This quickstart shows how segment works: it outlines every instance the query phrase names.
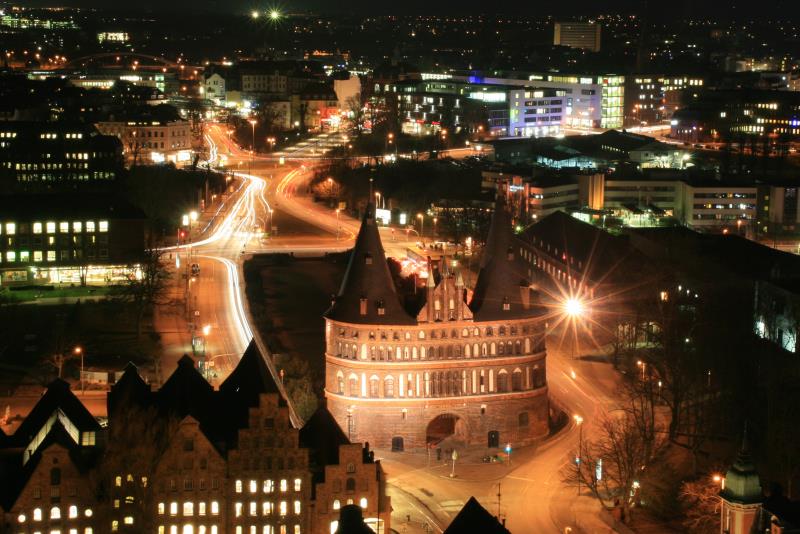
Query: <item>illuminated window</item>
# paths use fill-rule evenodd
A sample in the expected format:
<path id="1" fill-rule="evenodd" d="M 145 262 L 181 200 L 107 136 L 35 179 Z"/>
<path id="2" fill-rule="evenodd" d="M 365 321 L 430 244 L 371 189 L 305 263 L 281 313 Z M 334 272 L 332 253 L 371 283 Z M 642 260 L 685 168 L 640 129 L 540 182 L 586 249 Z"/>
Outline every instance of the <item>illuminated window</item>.
<path id="1" fill-rule="evenodd" d="M 298 514 L 298 516 L 301 512 L 301 503 L 299 500 L 295 500 L 293 504 L 294 512 L 294 514 Z"/>
<path id="2" fill-rule="evenodd" d="M 6 254 L 6 261 L 11 262 L 15 262 L 16 260 L 16 252 L 14 251 L 7 251 Z"/>
<path id="3" fill-rule="evenodd" d="M 89 232 L 95 232 L 96 228 L 95 222 L 93 221 L 88 221 L 85 223 L 86 227 L 86 231 Z"/>
<path id="4" fill-rule="evenodd" d="M 69 231 L 69 223 L 67 222 L 60 222 L 59 225 L 59 232 L 62 233 L 68 233 Z"/>
<path id="5" fill-rule="evenodd" d="M 193 502 L 184 502 L 183 505 L 183 515 L 186 516 L 193 516 L 194 514 L 194 509 Z"/>
<path id="6" fill-rule="evenodd" d="M 281 501 L 279 507 L 279 512 L 281 516 L 285 516 L 287 513 L 288 508 L 287 503 L 286 501 Z"/>
<path id="7" fill-rule="evenodd" d="M 341 505 L 340 506 L 340 502 L 338 499 L 333 501 L 333 510 L 339 510 Z"/>
<path id="8" fill-rule="evenodd" d="M 128 525 L 132 525 L 134 522 L 134 518 L 131 516 L 126 516 L 124 519 L 124 524 Z"/>
<path id="9" fill-rule="evenodd" d="M 24 514 L 20 514 L 17 519 L 19 523 L 23 523 L 26 521 L 26 517 Z"/>
<path id="10" fill-rule="evenodd" d="M 43 230 L 43 226 L 41 222 L 34 222 L 32 226 L 34 235 L 35 234 L 41 234 Z"/>
<path id="11" fill-rule="evenodd" d="M 20 254 L 20 261 L 23 262 L 29 262 L 30 260 L 30 255 L 29 251 L 21 251 Z"/>
<path id="12" fill-rule="evenodd" d="M 5 228 L 6 234 L 10 235 L 14 235 L 16 232 L 16 224 L 14 223 L 6 223 Z"/>
<path id="13" fill-rule="evenodd" d="M 50 262 L 56 261 L 56 251 L 50 250 L 48 251 L 47 252 L 47 261 Z"/>
<path id="14" fill-rule="evenodd" d="M 236 480 L 235 483 L 235 492 L 238 493 L 242 493 L 243 489 L 242 481 L 240 480 Z"/>
<path id="15" fill-rule="evenodd" d="M 266 501 L 262 503 L 262 515 L 266 516 L 271 515 L 273 509 L 272 504 L 271 502 Z"/>
<path id="16" fill-rule="evenodd" d="M 178 511 L 178 506 L 177 502 L 171 502 L 170 505 L 170 515 L 174 516 L 177 515 Z"/>
<path id="17" fill-rule="evenodd" d="M 119 529 L 119 521 L 113 519 L 111 529 L 113 531 L 118 531 Z"/>
<path id="18" fill-rule="evenodd" d="M 46 225 L 46 231 L 49 235 L 55 233 L 56 227 L 55 222 L 47 222 Z"/>
<path id="19" fill-rule="evenodd" d="M 41 521 L 42 519 L 42 510 L 39 508 L 37 508 L 33 510 L 33 520 L 36 521 Z"/>
<path id="20" fill-rule="evenodd" d="M 201 516 L 205 516 L 206 514 L 206 503 L 204 502 L 199 502 L 198 505 L 198 515 Z"/>
<path id="21" fill-rule="evenodd" d="M 43 260 L 43 255 L 42 251 L 34 251 L 33 255 L 34 261 L 35 262 L 42 262 Z"/>
<path id="22" fill-rule="evenodd" d="M 366 509 L 367 507 L 367 499 L 365 498 L 361 498 L 359 504 L 361 508 Z"/>
<path id="23" fill-rule="evenodd" d="M 99 221 L 99 231 L 102 232 L 107 232 L 108 230 L 108 221 Z"/>
<path id="24" fill-rule="evenodd" d="M 68 517 L 71 518 L 76 518 L 78 515 L 78 511 L 77 506 L 73 505 L 69 506 L 68 513 Z"/>
<path id="25" fill-rule="evenodd" d="M 87 518 L 92 517 L 93 513 L 91 509 L 86 509 L 84 513 Z"/>
<path id="26" fill-rule="evenodd" d="M 235 517 L 241 517 L 242 513 L 242 510 L 243 506 L 241 502 L 237 502 L 236 504 L 235 502 Z"/>
<path id="27" fill-rule="evenodd" d="M 294 534 L 301 534 L 301 529 L 300 525 L 294 525 Z"/>
<path id="28" fill-rule="evenodd" d="M 280 484 L 280 491 L 282 492 L 286 492 L 287 490 L 287 480 L 285 479 L 281 479 Z"/>
<path id="29" fill-rule="evenodd" d="M 251 493 L 256 493 L 257 489 L 257 484 L 255 480 L 250 480 L 249 485 L 249 489 Z"/>
<path id="30" fill-rule="evenodd" d="M 218 515 L 219 513 L 219 503 L 216 501 L 212 501 L 210 507 L 212 516 L 213 515 Z"/>
<path id="31" fill-rule="evenodd" d="M 82 222 L 78 221 L 73 221 L 72 226 L 73 232 L 78 233 L 82 232 Z"/>
<path id="32" fill-rule="evenodd" d="M 272 493 L 274 490 L 274 481 L 270 479 L 263 481 L 263 492 L 266 493 Z"/>
<path id="33" fill-rule="evenodd" d="M 302 482 L 300 478 L 296 478 L 294 481 L 294 491 L 296 491 L 297 492 L 301 490 L 301 484 Z"/>
<path id="34" fill-rule="evenodd" d="M 165 504 L 164 502 L 160 502 L 159 504 L 158 502 L 158 513 L 159 515 L 163 515 L 165 512 Z"/>
<path id="35" fill-rule="evenodd" d="M 93 529 L 91 527 L 88 527 L 84 528 L 84 534 L 93 534 Z"/>
<path id="36" fill-rule="evenodd" d="M 252 516 L 256 516 L 257 514 L 257 503 L 255 502 L 250 502 L 249 505 L 249 515 Z"/>

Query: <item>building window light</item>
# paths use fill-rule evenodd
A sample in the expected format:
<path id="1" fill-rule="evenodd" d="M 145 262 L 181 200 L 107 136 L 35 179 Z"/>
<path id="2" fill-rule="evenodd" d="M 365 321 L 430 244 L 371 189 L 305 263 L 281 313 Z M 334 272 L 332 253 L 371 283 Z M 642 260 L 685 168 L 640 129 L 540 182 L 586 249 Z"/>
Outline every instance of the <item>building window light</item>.
<path id="1" fill-rule="evenodd" d="M 9 235 L 14 235 L 16 232 L 16 224 L 14 223 L 6 223 L 5 228 L 6 234 Z"/>
<path id="2" fill-rule="evenodd" d="M 287 515 L 287 509 L 288 511 L 287 502 L 285 501 L 281 501 L 279 507 L 279 511 L 281 516 L 283 516 Z"/>
<path id="3" fill-rule="evenodd" d="M 16 260 L 16 252 L 14 251 L 7 251 L 6 254 L 6 261 L 9 262 L 15 262 Z"/>
<path id="4" fill-rule="evenodd" d="M 82 232 L 82 222 L 78 221 L 74 221 L 72 224 L 73 231 L 74 233 L 78 233 Z"/>
<path id="5" fill-rule="evenodd" d="M 367 499 L 365 498 L 361 498 L 359 504 L 362 509 L 366 509 L 367 507 Z"/>
<path id="6" fill-rule="evenodd" d="M 68 233 L 69 231 L 69 223 L 67 222 L 60 222 L 59 225 L 59 229 L 60 233 Z"/>
<path id="7" fill-rule="evenodd" d="M 257 491 L 257 484 L 255 480 L 250 480 L 249 485 L 249 489 L 250 493 L 256 493 Z"/>
<path id="8" fill-rule="evenodd" d="M 177 515 L 178 510 L 178 506 L 177 502 L 171 502 L 170 505 L 170 515 L 175 516 Z"/>
<path id="9" fill-rule="evenodd" d="M 287 490 L 287 480 L 285 479 L 281 479 L 280 484 L 280 491 L 282 492 L 286 492 Z"/>
<path id="10" fill-rule="evenodd" d="M 134 518 L 131 516 L 126 516 L 124 519 L 124 524 L 128 525 L 132 525 L 134 522 Z"/>
<path id="11" fill-rule="evenodd" d="M 158 514 L 160 515 L 164 515 L 165 511 L 165 504 L 164 502 L 160 502 L 159 504 L 158 502 Z"/>
<path id="12" fill-rule="evenodd" d="M 243 489 L 242 481 L 240 480 L 236 480 L 235 483 L 235 492 L 238 493 L 242 493 Z"/>
<path id="13" fill-rule="evenodd" d="M 94 221 L 87 221 L 86 224 L 86 231 L 89 232 L 95 232 L 96 226 Z"/>
<path id="14" fill-rule="evenodd" d="M 99 221 L 99 231 L 102 232 L 107 232 L 108 230 L 108 221 Z"/>
<path id="15" fill-rule="evenodd" d="M 211 515 L 218 515 L 219 513 L 219 505 L 218 501 L 213 501 L 212 500 L 210 510 L 211 508 Z"/>
<path id="16" fill-rule="evenodd" d="M 68 514 L 69 518 L 76 518 L 78 515 L 78 511 L 77 506 L 73 505 L 71 505 L 68 510 Z"/>
<path id="17" fill-rule="evenodd" d="M 201 516 L 205 516 L 206 514 L 206 503 L 204 502 L 199 502 L 198 505 L 198 515 Z"/>
<path id="18" fill-rule="evenodd" d="M 294 512 L 295 515 L 299 515 L 301 512 L 301 503 L 299 500 L 295 500 L 293 504 Z"/>
<path id="19" fill-rule="evenodd" d="M 43 226 L 41 222 L 34 222 L 32 226 L 34 235 L 35 234 L 41 234 L 43 229 Z"/>
<path id="20" fill-rule="evenodd" d="M 55 222 L 47 222 L 46 225 L 46 231 L 49 235 L 55 233 L 56 227 Z"/>
<path id="21" fill-rule="evenodd" d="M 61 517 L 60 508 L 58 507 L 52 507 L 50 513 L 50 519 L 60 519 Z"/>
<path id="22" fill-rule="evenodd" d="M 296 478 L 294 481 L 294 491 L 299 492 L 301 489 L 301 484 L 302 482 L 300 478 Z"/>

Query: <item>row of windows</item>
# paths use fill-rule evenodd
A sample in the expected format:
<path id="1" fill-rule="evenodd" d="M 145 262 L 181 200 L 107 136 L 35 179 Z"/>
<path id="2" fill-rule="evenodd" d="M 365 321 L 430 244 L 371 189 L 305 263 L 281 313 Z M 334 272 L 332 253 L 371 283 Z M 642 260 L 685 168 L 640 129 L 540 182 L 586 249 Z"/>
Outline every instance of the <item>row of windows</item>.
<path id="1" fill-rule="evenodd" d="M 444 329 L 439 330 L 431 330 L 428 334 L 423 330 L 419 330 L 415 337 L 409 330 L 402 333 L 398 331 L 391 332 L 383 331 L 378 331 L 377 335 L 373 330 L 368 333 L 369 339 L 373 340 L 379 338 L 386 341 L 390 335 L 393 340 L 398 341 L 402 338 L 409 341 L 415 338 L 420 339 L 426 339 L 426 336 L 435 339 L 439 338 L 444 339 L 448 338 L 448 331 Z M 487 326 L 482 329 L 476 326 L 474 327 L 464 327 L 461 331 L 461 337 L 480 337 L 483 335 L 490 337 L 495 334 L 495 328 L 491 326 Z M 507 326 L 502 325 L 497 328 L 497 334 L 503 336 L 507 334 L 512 335 L 517 335 L 519 329 L 516 325 Z M 349 331 L 344 328 L 340 328 L 338 332 L 340 337 L 351 337 L 357 339 L 360 335 L 359 330 L 355 329 Z M 449 333 L 449 337 L 454 338 L 458 338 L 458 331 L 452 328 Z M 521 329 L 523 334 L 527 334 L 530 330 L 528 325 L 523 325 Z"/>
<path id="2" fill-rule="evenodd" d="M 272 516 L 275 512 L 275 503 L 268 501 L 262 501 L 260 508 L 261 510 L 260 515 L 265 516 Z M 259 502 L 252 501 L 248 503 L 247 511 L 249 516 L 254 517 L 259 515 Z M 286 501 L 280 501 L 278 504 L 278 512 L 281 517 L 288 515 L 289 511 L 289 503 Z M 238 518 L 243 516 L 245 511 L 244 503 L 240 502 L 234 503 L 234 516 Z M 292 512 L 296 515 L 300 515 L 302 507 L 300 499 L 293 501 Z"/>
<path id="3" fill-rule="evenodd" d="M 64 261 L 77 260 L 83 259 L 83 250 L 78 249 L 72 250 L 63 250 L 57 251 L 53 250 L 43 251 L 33 251 L 32 257 L 30 251 L 20 251 L 18 256 L 17 251 L 6 251 L 4 257 L 0 254 L 0 264 L 4 259 L 6 263 L 30 263 L 32 258 L 33 263 L 41 263 L 45 261 L 45 251 L 46 253 L 46 262 Z M 107 259 L 109 255 L 108 249 L 102 248 L 97 250 L 97 254 L 95 257 L 95 249 L 88 249 L 86 255 L 86 259 Z"/>
<path id="4" fill-rule="evenodd" d="M 261 489 L 262 493 L 271 493 L 275 491 L 275 485 L 273 479 L 262 480 Z M 259 485 L 257 480 L 250 480 L 247 485 L 250 493 L 257 493 Z M 244 482 L 241 480 L 235 480 L 235 493 L 243 493 L 244 487 Z M 281 479 L 279 483 L 279 488 L 281 492 L 287 492 L 289 485 L 287 479 Z M 295 478 L 293 482 L 293 490 L 297 492 L 301 491 L 302 481 L 300 478 Z"/>
<path id="5" fill-rule="evenodd" d="M 6 235 L 24 234 L 28 234 L 32 228 L 32 234 L 42 234 L 45 229 L 47 234 L 52 234 L 56 233 L 56 222 L 35 222 L 30 225 L 27 223 L 22 223 L 8 222 L 4 225 L 0 225 L 0 232 L 1 234 L 4 226 Z M 73 233 L 82 233 L 84 230 L 88 233 L 98 232 L 108 232 L 108 221 L 102 220 L 98 222 L 92 221 L 71 221 L 62 221 L 58 223 L 58 229 L 59 233 L 69 233 L 71 228 Z"/>
<path id="6" fill-rule="evenodd" d="M 434 347 L 398 346 L 378 346 L 363 344 L 359 345 L 347 343 L 337 342 L 335 355 L 343 358 L 379 361 L 395 361 L 425 359 L 445 359 L 474 358 L 501 355 L 514 355 L 531 354 L 532 350 L 539 351 L 545 350 L 541 343 L 537 344 L 529 338 L 524 338 L 524 344 L 519 340 L 515 341 L 465 344 L 462 351 L 462 345 L 450 345 Z"/>
<path id="7" fill-rule="evenodd" d="M 399 389 L 396 393 L 396 381 L 394 376 L 388 375 L 382 378 L 383 386 L 379 376 L 373 374 L 368 380 L 365 373 L 360 376 L 353 372 L 347 376 L 347 395 L 354 398 L 394 398 L 399 392 L 399 397 L 441 397 L 493 393 L 505 393 L 543 387 L 546 382 L 544 366 L 534 365 L 533 367 L 517 368 L 509 375 L 507 370 L 501 369 L 495 374 L 494 369 L 473 369 L 471 373 L 467 370 L 457 371 L 438 371 L 419 373 L 398 374 Z M 345 395 L 345 377 L 343 371 L 338 371 L 336 378 L 336 392 L 341 395 Z"/>
<path id="8" fill-rule="evenodd" d="M 197 516 L 206 516 L 208 507 L 210 515 L 219 515 L 219 511 L 220 509 L 218 501 L 211 501 L 207 507 L 207 503 L 202 501 L 197 503 Z M 187 517 L 195 515 L 195 503 L 190 501 L 186 502 L 183 502 L 181 507 L 183 516 Z M 169 514 L 173 516 L 178 515 L 179 506 L 177 502 L 171 502 L 169 505 Z M 159 515 L 165 515 L 167 507 L 165 502 L 159 502 L 157 508 Z"/>
<path id="9" fill-rule="evenodd" d="M 62 513 L 61 508 L 57 506 L 50 507 L 49 516 L 49 520 L 58 520 L 62 519 Z M 66 514 L 66 518 L 71 519 L 75 519 L 79 517 L 79 511 L 77 506 L 72 505 L 67 508 Z M 43 510 L 40 508 L 35 508 L 32 513 L 31 517 L 32 521 L 37 522 L 43 521 Z M 18 523 L 24 523 L 29 520 L 25 514 L 19 514 L 17 518 Z M 84 512 L 83 515 L 88 518 L 92 517 L 93 513 L 91 509 L 87 508 Z"/>
<path id="10" fill-rule="evenodd" d="M 103 179 L 113 179 L 117 174 L 113 172 L 99 171 L 94 171 L 90 173 L 77 173 L 73 172 L 55 173 L 19 173 L 15 176 L 18 182 L 50 182 L 73 181 L 85 181 Z"/>

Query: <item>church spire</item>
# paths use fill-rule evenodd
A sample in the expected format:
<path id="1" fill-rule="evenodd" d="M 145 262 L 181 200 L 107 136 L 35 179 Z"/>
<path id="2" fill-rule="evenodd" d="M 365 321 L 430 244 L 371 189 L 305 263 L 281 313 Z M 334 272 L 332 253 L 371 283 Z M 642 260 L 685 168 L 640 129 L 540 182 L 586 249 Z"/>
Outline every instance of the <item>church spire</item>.
<path id="1" fill-rule="evenodd" d="M 347 269 L 340 290 L 331 307 L 326 313 L 327 318 L 339 321 L 357 324 L 366 324 L 403 325 L 414 324 L 414 319 L 406 313 L 401 304 L 389 269 L 376 222 L 374 202 L 370 199 L 365 211 L 355 245 L 351 252 Z"/>

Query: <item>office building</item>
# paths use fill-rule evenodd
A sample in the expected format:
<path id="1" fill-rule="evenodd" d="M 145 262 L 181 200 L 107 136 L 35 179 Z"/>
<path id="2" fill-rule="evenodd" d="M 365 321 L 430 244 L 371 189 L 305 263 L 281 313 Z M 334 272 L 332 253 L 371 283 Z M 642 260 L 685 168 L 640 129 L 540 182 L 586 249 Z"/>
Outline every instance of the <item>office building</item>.
<path id="1" fill-rule="evenodd" d="M 602 27 L 600 24 L 592 22 L 555 22 L 554 27 L 554 37 L 553 44 L 557 46 L 564 46 L 582 49 L 593 52 L 599 52 L 601 47 L 601 35 Z"/>
<path id="2" fill-rule="evenodd" d="M 563 117 L 565 95 L 564 91 L 549 89 L 531 89 L 517 89 L 508 91 L 509 101 L 509 122 L 508 135 L 516 137 L 539 137 L 554 136 L 559 134 Z"/>

